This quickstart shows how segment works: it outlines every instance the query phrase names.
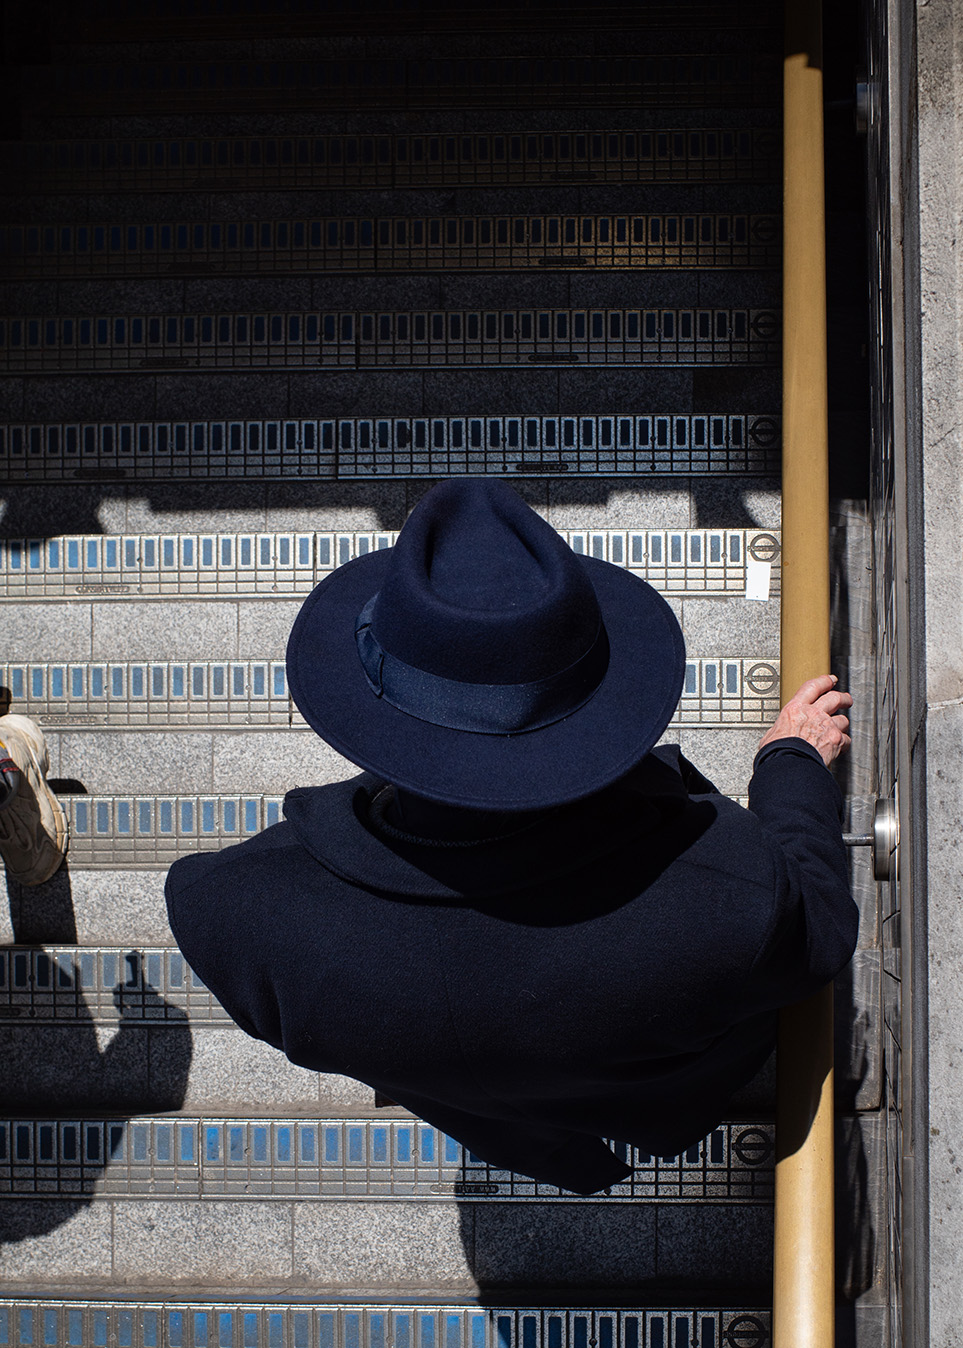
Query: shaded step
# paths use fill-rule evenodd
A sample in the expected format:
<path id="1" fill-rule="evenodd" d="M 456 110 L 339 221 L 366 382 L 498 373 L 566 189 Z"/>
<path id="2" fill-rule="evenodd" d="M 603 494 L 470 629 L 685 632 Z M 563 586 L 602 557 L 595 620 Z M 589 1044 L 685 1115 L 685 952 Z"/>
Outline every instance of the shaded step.
<path id="1" fill-rule="evenodd" d="M 616 269 L 671 287 L 688 259 L 699 257 L 716 280 L 728 277 L 734 287 L 745 270 L 767 273 L 778 294 L 781 193 L 777 178 L 762 184 L 691 183 L 647 184 L 644 192 L 626 192 L 622 184 L 584 182 L 577 185 L 433 186 L 419 188 L 217 192 L 197 188 L 164 195 L 135 193 L 74 196 L 7 193 L 0 201 L 0 221 L 5 247 L 4 285 L 14 285 L 46 253 L 54 276 L 75 283 L 89 276 L 97 279 L 199 274 L 212 283 L 224 275 L 284 284 L 309 276 L 329 285 L 338 276 L 398 281 L 401 273 L 429 283 L 440 269 L 464 283 L 481 271 L 504 286 L 528 270 L 530 285 L 590 266 L 586 276 L 605 282 Z"/>
<path id="2" fill-rule="evenodd" d="M 706 126 L 652 130 L 526 130 L 414 135 L 361 134 L 163 137 L 14 142 L 0 146 L 0 164 L 13 191 L 98 193 L 191 190 L 232 191 L 427 187 L 437 185 L 573 185 L 588 182 L 645 183 L 764 182 L 779 177 L 782 145 L 773 130 Z"/>
<path id="3" fill-rule="evenodd" d="M 315 56 L 352 61 L 398 57 L 424 61 L 450 59 L 467 60 L 488 57 L 515 57 L 530 61 L 632 53 L 643 57 L 698 53 L 770 52 L 782 36 L 778 17 L 757 9 L 748 23 L 738 24 L 723 14 L 719 23 L 705 23 L 695 41 L 688 13 L 720 14 L 706 6 L 708 0 L 683 0 L 673 14 L 663 0 L 656 0 L 654 22 L 611 22 L 606 9 L 600 24 L 586 7 L 570 9 L 562 23 L 552 23 L 551 39 L 546 43 L 545 23 L 551 12 L 540 0 L 541 13 L 529 9 L 520 23 L 485 25 L 477 29 L 463 22 L 443 29 L 430 21 L 405 31 L 380 28 L 377 20 L 371 28 L 317 27 L 313 33 L 287 33 L 282 19 L 270 34 L 234 34 L 232 24 L 225 24 L 215 38 L 194 35 L 189 24 L 183 37 L 174 35 L 166 24 L 154 32 L 142 31 L 135 40 L 123 43 L 91 33 L 86 41 L 81 33 L 68 43 L 53 43 L 53 56 L 61 58 L 69 53 L 87 63 L 115 63 L 119 55 L 130 54 L 142 61 L 180 60 L 186 55 L 240 61 L 259 56 L 272 61 Z"/>
<path id="4" fill-rule="evenodd" d="M 274 1115 L 282 1110 L 311 1118 L 363 1114 L 375 1109 L 374 1092 L 362 1083 L 343 1076 L 313 1072 L 297 1066 L 264 1042 L 254 1040 L 228 1021 L 189 1023 L 182 1008 L 150 989 L 142 989 L 136 1011 L 131 996 L 117 998 L 123 1009 L 119 1020 L 93 1008 L 88 1012 L 82 992 L 76 997 L 77 1014 L 71 1025 L 55 1025 L 27 1018 L 0 1026 L 0 1051 L 9 1070 L 4 1095 L 6 1111 L 51 1111 L 54 1115 L 146 1113 L 177 1110 Z M 45 1171 L 39 1191 L 43 1191 L 51 1172 Z M 84 957 L 81 953 L 76 964 L 80 978 Z M 59 1153 L 64 1165 L 70 1158 Z"/>
<path id="5" fill-rule="evenodd" d="M 112 1116 L 177 1110 L 275 1116 L 281 1111 L 307 1117 L 356 1115 L 375 1109 L 374 1091 L 361 1083 L 335 1074 L 321 1074 L 298 1067 L 268 1045 L 251 1038 L 231 1024 L 194 1029 L 169 1006 L 166 1021 L 151 1023 L 127 1017 L 115 1022 L 77 1019 L 72 1027 L 20 1023 L 0 1029 L 0 1049 L 11 1076 L 4 1092 L 6 1111 L 22 1111 L 34 1117 L 44 1109 L 59 1118 L 110 1112 Z M 47 1183 L 54 1174 L 47 1168 L 38 1174 L 38 1192 L 55 1191 Z M 70 1159 L 60 1152 L 61 1179 Z"/>
<path id="6" fill-rule="evenodd" d="M 336 111 L 359 108 L 559 107 L 595 105 L 616 107 L 767 106 L 777 103 L 782 62 L 766 54 L 714 54 L 691 50 L 674 55 L 643 55 L 547 57 L 419 57 L 336 59 L 255 55 L 246 60 L 200 59 L 149 60 L 130 64 L 82 63 L 21 67 L 20 103 L 26 116 L 87 115 L 123 111 L 130 115 L 247 111 L 252 109 Z"/>
<path id="7" fill-rule="evenodd" d="M 94 540 L 94 561 L 107 565 L 98 538 L 187 538 L 270 535 L 276 543 L 275 563 L 280 560 L 281 536 L 329 532 L 336 536 L 380 539 L 401 527 L 409 512 L 433 484 L 430 478 L 328 480 L 280 479 L 205 481 L 203 489 L 190 479 L 143 482 L 69 480 L 4 484 L 0 489 L 4 507 L 3 530 L 12 543 L 39 544 L 45 538 Z M 777 482 L 770 476 L 732 472 L 683 477 L 669 473 L 652 476 L 547 475 L 540 479 L 514 475 L 508 480 L 530 505 L 558 530 L 589 535 L 586 544 L 593 554 L 608 531 L 645 534 L 648 530 L 684 534 L 695 525 L 709 533 L 727 533 L 735 525 L 779 536 L 780 502 Z M 58 648 L 39 635 L 45 626 L 42 603 L 34 609 L 35 639 L 23 648 L 5 642 L 5 655 L 41 659 L 92 655 L 72 645 Z M 141 399 L 144 381 L 111 380 L 105 387 L 96 379 L 75 381 L 90 395 L 99 390 L 110 403 L 127 392 Z M 54 584 L 59 583 L 43 549 L 20 558 L 26 573 L 34 566 Z M 165 400 L 201 388 L 193 381 L 159 379 Z M 236 386 L 254 382 L 231 376 L 215 380 L 214 396 L 225 399 Z M 170 541 L 154 559 L 162 571 L 172 550 L 178 572 L 184 564 L 177 545 Z M 25 381 L 32 397 L 43 397 L 48 379 Z M 84 607 L 82 595 L 72 594 L 70 605 L 53 604 L 61 613 Z M 258 388 L 268 396 L 282 376 L 271 376 Z M 98 602 L 110 595 L 87 596 L 101 613 L 116 605 Z M 0 585 L 10 587 L 12 577 L 5 575 L 0 542 Z M 272 605 L 242 606 L 265 617 Z M 81 390 L 71 381 L 65 396 L 78 399 Z M 5 594 L 25 596 L 18 581 Z M 771 583 L 778 580 L 778 555 L 770 572 Z M 256 575 L 262 543 L 253 546 Z M 220 647 L 200 653 L 206 659 L 222 652 Z M 685 568 L 695 581 L 690 552 Z M 755 558 L 764 561 L 769 550 L 764 545 Z M 283 586 L 270 597 L 283 603 Z M 8 619 L 19 605 L 7 605 Z"/>
<path id="8" fill-rule="evenodd" d="M 545 416 L 493 415 L 397 416 L 299 420 L 124 421 L 0 425 L 0 481 L 151 480 L 180 477 L 332 479 L 458 475 L 531 475 L 548 472 L 561 475 L 710 474 L 775 474 L 780 466 L 781 420 L 774 414 L 676 413 Z M 35 321 L 38 336 L 47 322 Z M 66 320 L 51 320 L 58 331 Z"/>
<path id="9" fill-rule="evenodd" d="M 777 367 L 769 365 L 654 365 L 633 368 L 569 362 L 557 365 L 424 366 L 383 369 L 373 381 L 367 367 L 265 369 L 253 377 L 251 369 L 209 369 L 202 379 L 178 369 L 78 372 L 64 376 L 41 371 L 10 373 L 0 378 L 0 392 L 14 425 L 42 423 L 56 407 L 56 424 L 86 425 L 93 414 L 92 446 L 97 443 L 97 422 L 117 426 L 158 423 L 169 428 L 206 420 L 225 423 L 317 418 L 319 403 L 338 421 L 355 417 L 416 420 L 475 411 L 484 422 L 490 412 L 519 409 L 531 416 L 562 413 L 579 418 L 615 407 L 655 408 L 671 419 L 673 409 L 701 408 L 710 414 L 768 416 L 779 401 Z M 505 471 L 527 480 L 523 491 L 545 491 L 556 482 L 603 476 L 629 478 L 607 455 L 586 458 L 604 472 L 580 473 L 562 467 L 558 455 L 517 456 L 529 462 Z M 260 442 L 250 447 L 241 442 L 253 481 L 323 486 L 332 480 L 328 466 L 318 475 L 316 454 L 301 459 L 301 473 L 287 474 L 273 452 L 264 458 Z M 105 468 L 50 462 L 51 485 L 65 481 L 80 486 L 88 497 L 95 484 L 138 479 L 132 455 L 119 471 L 112 451 Z M 691 489 L 697 492 L 701 476 L 721 477 L 722 460 L 660 455 L 645 458 L 634 483 L 645 483 L 657 464 L 665 462 L 667 474 L 693 461 L 699 472 L 690 476 Z M 185 476 L 182 455 L 168 454 L 152 476 L 155 495 L 173 493 Z M 393 480 L 392 470 L 379 471 L 372 457 L 367 477 L 352 469 L 351 474 L 378 501 L 380 485 Z M 209 469 L 200 455 L 198 476 L 237 482 L 242 470 L 236 466 L 226 473 L 220 454 Z M 467 470 L 464 457 L 436 453 L 416 475 L 430 478 L 430 465 L 452 463 L 452 475 Z M 730 456 L 734 476 L 753 472 L 751 458 L 740 452 Z M 52 534 L 96 531 L 96 526 L 58 522 Z M 724 525 L 762 523 L 753 515 L 709 518 Z M 21 460 L 14 480 L 41 484 L 43 478 L 26 470 Z M 757 470 L 775 477 L 777 456 L 771 452 Z M 395 482 L 411 476 L 412 456 L 404 455 Z M 489 447 L 478 461 L 480 474 L 487 470 Z M 545 463 L 547 471 L 537 475 L 530 464 Z M 609 526 L 615 520 L 603 517 L 590 522 Z M 39 532 L 18 527 L 13 533 Z M 309 515 L 300 527 L 313 525 Z"/>
<path id="10" fill-rule="evenodd" d="M 513 1289 L 529 1297 L 538 1287 L 566 1303 L 574 1294 L 597 1302 L 607 1288 L 618 1288 L 634 1307 L 649 1300 L 664 1304 L 667 1284 L 718 1304 L 739 1288 L 754 1287 L 762 1305 L 770 1291 L 772 1215 L 765 1205 L 593 1203 L 554 1201 L 497 1202 L 408 1200 L 341 1202 L 247 1199 L 168 1199 L 0 1199 L 0 1235 L 8 1238 L 4 1253 L 5 1289 L 9 1296 L 18 1285 L 35 1298 L 41 1287 L 84 1286 L 153 1289 L 157 1299 L 210 1287 L 227 1288 L 232 1297 L 273 1284 L 274 1297 L 396 1298 L 404 1295 L 436 1299 Z"/>
<path id="11" fill-rule="evenodd" d="M 7 601 L 91 597 L 99 599 L 183 595 L 280 598 L 306 594 L 337 566 L 373 551 L 395 545 L 398 531 L 354 531 L 107 535 L 0 540 L 0 597 Z M 624 566 L 665 593 L 731 595 L 759 587 L 760 569 L 769 566 L 769 594 L 780 593 L 780 532 L 776 530 L 559 529 L 560 535 L 579 553 Z M 521 418 L 514 418 L 519 439 L 525 428 Z"/>
<path id="12" fill-rule="evenodd" d="M 224 37 L 225 20 L 230 22 L 232 37 L 277 37 L 279 17 L 276 6 L 259 0 L 194 0 L 186 7 L 175 0 L 94 0 L 80 22 L 72 4 L 56 4 L 52 11 L 57 36 L 65 40 L 122 43 L 169 34 L 183 40 Z M 365 9 L 365 31 L 381 33 L 440 31 L 509 31 L 537 27 L 544 17 L 537 6 L 500 3 L 465 3 L 456 10 L 435 0 L 381 0 Z M 772 24 L 771 8 L 754 0 L 737 0 L 720 12 L 718 6 L 698 0 L 675 0 L 671 3 L 648 3 L 645 22 L 656 26 L 684 22 L 702 26 L 723 23 L 734 26 Z M 322 8 L 312 0 L 286 0 L 283 12 L 285 33 L 296 35 L 358 32 L 358 8 L 347 0 L 327 0 Z M 552 29 L 572 26 L 598 27 L 633 24 L 638 18 L 638 6 L 625 0 L 610 0 L 588 7 L 583 0 L 556 0 L 551 7 Z"/>
<path id="13" fill-rule="evenodd" d="M 583 363 L 602 366 L 699 365 L 771 365 L 777 361 L 780 347 L 779 315 L 768 309 L 600 309 L 488 310 L 482 308 L 418 311 L 180 314 L 119 316 L 78 314 L 46 319 L 12 317 L 0 322 L 0 371 L 138 370 L 159 369 L 194 371 L 239 368 L 390 368 L 559 365 Z M 374 463 L 362 465 L 369 475 Z"/>
<path id="14" fill-rule="evenodd" d="M 178 274 L 374 273 L 427 271 L 482 272 L 579 267 L 625 269 L 654 268 L 770 268 L 778 266 L 782 250 L 780 220 L 772 215 L 693 212 L 684 214 L 586 215 L 488 215 L 337 217 L 226 220 L 212 223 L 165 221 L 124 225 L 109 223 L 0 225 L 0 251 L 5 258 L 4 274 L 11 278 L 168 276 Z"/>
<path id="15" fill-rule="evenodd" d="M 297 272 L 264 276 L 182 275 L 159 278 L 117 278 L 106 288 L 103 278 L 62 278 L 57 282 L 24 284 L 9 278 L 0 283 L 7 316 L 104 315 L 230 314 L 281 315 L 303 312 L 344 313 L 463 311 L 589 310 L 626 309 L 626 270 L 571 267 L 477 274 L 418 271 L 381 274 Z M 633 269 L 632 302 L 633 310 L 778 310 L 781 300 L 778 269 L 717 269 L 703 275 L 689 268 Z M 626 194 L 619 187 L 579 188 L 579 197 L 591 197 L 619 210 Z M 544 189 L 511 189 L 509 194 L 539 208 L 545 196 Z M 470 195 L 439 188 L 430 197 L 448 210 L 453 196 Z M 731 208 L 732 192 L 721 189 L 698 189 L 697 196 L 712 195 Z M 673 190 L 646 188 L 646 197 L 673 202 Z M 637 409 L 639 400 L 610 396 L 602 409 L 621 404 Z M 471 194 L 487 203 L 506 195 L 493 188 Z M 45 198 L 32 198 L 34 209 L 54 209 L 54 203 Z M 193 194 L 185 211 L 193 211 L 204 197 Z M 443 411 L 459 410 L 459 403 L 452 399 Z M 758 192 L 742 194 L 755 201 Z"/>

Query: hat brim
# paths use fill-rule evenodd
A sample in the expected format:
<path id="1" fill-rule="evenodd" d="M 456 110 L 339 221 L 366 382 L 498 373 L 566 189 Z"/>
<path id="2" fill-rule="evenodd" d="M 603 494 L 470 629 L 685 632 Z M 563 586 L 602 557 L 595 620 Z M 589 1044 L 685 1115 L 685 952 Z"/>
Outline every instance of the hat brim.
<path id="1" fill-rule="evenodd" d="M 670 606 L 647 582 L 610 563 L 581 556 L 599 601 L 610 644 L 609 667 L 595 695 L 568 717 L 538 730 L 510 735 L 484 734 L 449 729 L 410 716 L 375 695 L 364 674 L 354 634 L 361 609 L 381 588 L 391 555 L 387 549 L 370 553 L 341 566 L 317 585 L 300 609 L 287 646 L 287 681 L 296 706 L 316 733 L 347 759 L 418 795 L 455 806 L 504 811 L 531 810 L 565 804 L 594 793 L 623 776 L 655 745 L 670 721 L 682 692 L 686 654 L 680 626 Z"/>

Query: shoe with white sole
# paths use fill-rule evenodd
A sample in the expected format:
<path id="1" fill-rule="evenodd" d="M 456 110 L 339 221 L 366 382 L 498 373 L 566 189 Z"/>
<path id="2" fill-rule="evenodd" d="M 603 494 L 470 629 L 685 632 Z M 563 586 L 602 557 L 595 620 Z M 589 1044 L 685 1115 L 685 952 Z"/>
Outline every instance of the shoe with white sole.
<path id="1" fill-rule="evenodd" d="M 45 780 L 49 762 L 46 743 L 39 727 L 27 717 L 10 713 L 0 717 L 0 760 L 11 760 L 20 776 L 15 792 L 0 812 L 0 851 L 9 877 L 27 886 L 39 885 L 51 877 L 62 863 L 68 846 L 68 824 L 62 808 Z"/>

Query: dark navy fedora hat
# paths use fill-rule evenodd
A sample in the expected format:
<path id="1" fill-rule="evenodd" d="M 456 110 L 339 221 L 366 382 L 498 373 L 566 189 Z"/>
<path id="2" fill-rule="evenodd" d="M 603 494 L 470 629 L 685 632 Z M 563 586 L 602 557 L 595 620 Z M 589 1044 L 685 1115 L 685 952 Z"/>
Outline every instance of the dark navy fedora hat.
<path id="1" fill-rule="evenodd" d="M 297 616 L 286 651 L 291 695 L 308 724 L 345 758 L 419 795 L 448 804 L 492 810 L 529 810 L 567 803 L 595 792 L 625 774 L 653 747 L 669 723 L 681 693 L 686 656 L 680 627 L 670 607 L 651 586 L 617 565 L 575 554 L 552 527 L 500 480 L 458 479 L 439 484 L 422 499 L 405 524 L 394 547 L 364 555 L 336 569 L 312 591 Z"/>

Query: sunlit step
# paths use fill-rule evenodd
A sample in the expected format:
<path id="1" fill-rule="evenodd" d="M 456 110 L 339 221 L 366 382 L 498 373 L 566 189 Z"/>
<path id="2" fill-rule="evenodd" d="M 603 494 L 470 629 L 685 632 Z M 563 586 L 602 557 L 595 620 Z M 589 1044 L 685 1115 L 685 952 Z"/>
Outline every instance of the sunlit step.
<path id="1" fill-rule="evenodd" d="M 96 1118 L 0 1120 L 0 1194 L 20 1196 L 54 1192 L 64 1197 L 89 1193 L 94 1180 L 98 1195 L 122 1198 L 157 1196 L 283 1199 L 294 1197 L 327 1201 L 414 1199 L 424 1203 L 468 1196 L 474 1201 L 553 1200 L 580 1203 L 657 1201 L 756 1204 L 772 1202 L 774 1131 L 772 1123 L 730 1122 L 719 1125 L 704 1140 L 676 1157 L 655 1157 L 623 1143 L 612 1143 L 615 1153 L 634 1168 L 627 1180 L 587 1199 L 485 1163 L 431 1125 L 412 1119 L 218 1119 L 183 1117 L 110 1120 Z"/>
<path id="2" fill-rule="evenodd" d="M 0 598 L 36 600 L 74 598 L 121 599 L 182 596 L 294 596 L 306 593 L 335 568 L 359 556 L 394 545 L 398 531 L 358 531 L 111 535 L 88 535 L 0 541 Z M 680 595 L 743 595 L 764 568 L 772 595 L 779 591 L 780 532 L 760 529 L 632 530 L 597 529 L 558 531 L 575 551 L 627 568 L 664 592 Z"/>
<path id="3" fill-rule="evenodd" d="M 47 729 L 128 729 L 290 727 L 303 730 L 308 728 L 290 698 L 284 660 L 222 661 L 63 662 L 0 664 L 0 706 L 35 718 Z M 670 724 L 681 726 L 761 726 L 778 714 L 779 662 L 766 658 L 690 658 L 686 664 L 682 697 Z"/>

